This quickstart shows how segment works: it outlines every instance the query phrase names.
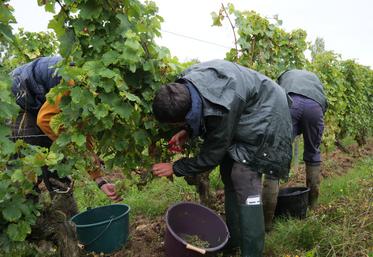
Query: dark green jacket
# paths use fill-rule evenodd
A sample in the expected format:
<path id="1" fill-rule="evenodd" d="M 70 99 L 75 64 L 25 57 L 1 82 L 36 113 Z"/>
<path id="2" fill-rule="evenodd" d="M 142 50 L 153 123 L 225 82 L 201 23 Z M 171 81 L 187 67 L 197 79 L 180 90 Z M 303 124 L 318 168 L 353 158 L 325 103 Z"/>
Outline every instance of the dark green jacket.
<path id="1" fill-rule="evenodd" d="M 290 93 L 294 93 L 302 95 L 314 100 L 320 104 L 325 114 L 327 107 L 327 101 L 323 90 L 323 86 L 321 82 L 317 76 L 313 73 L 305 70 L 299 70 L 295 69 L 284 72 L 278 79 L 278 82 L 280 86 L 284 88 L 287 94 Z"/>
<path id="2" fill-rule="evenodd" d="M 184 71 L 181 78 L 189 81 L 194 84 L 201 96 L 203 103 L 203 113 L 206 132 L 204 136 L 204 142 L 198 155 L 193 158 L 184 158 L 175 162 L 173 167 L 176 175 L 187 176 L 210 170 L 219 165 L 227 154 L 236 161 L 247 165 L 256 171 L 280 177 L 287 177 L 289 171 L 292 151 L 291 147 L 292 133 L 292 124 L 285 92 L 274 82 L 265 76 L 257 72 L 230 62 L 219 60 L 215 60 L 194 65 Z"/>

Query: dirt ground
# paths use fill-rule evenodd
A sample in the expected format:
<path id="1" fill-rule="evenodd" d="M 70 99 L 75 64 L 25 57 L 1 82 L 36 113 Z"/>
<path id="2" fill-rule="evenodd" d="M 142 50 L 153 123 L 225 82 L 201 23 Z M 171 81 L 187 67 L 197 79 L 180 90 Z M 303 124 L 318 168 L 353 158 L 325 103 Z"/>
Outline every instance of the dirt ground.
<path id="1" fill-rule="evenodd" d="M 125 248 L 116 253 L 111 255 L 113 257 L 164 257 L 164 240 L 165 226 L 164 217 L 159 217 L 151 219 L 142 216 L 138 216 L 134 219 L 135 221 L 130 226 L 130 237 Z M 364 157 L 369 156 L 373 156 L 373 140 L 369 140 L 366 146 L 359 148 L 355 144 L 348 147 L 350 154 L 344 153 L 338 149 L 328 154 L 323 154 L 322 177 L 326 177 L 343 175 L 345 173 L 353 166 L 355 162 Z M 282 187 L 298 185 L 304 185 L 305 183 L 304 165 L 299 165 L 299 171 L 291 177 L 289 181 L 283 184 Z M 221 190 L 214 193 L 216 197 L 217 201 L 214 205 L 215 211 L 224 217 L 224 192 Z"/>
<path id="2" fill-rule="evenodd" d="M 159 217 L 149 220 L 151 219 L 141 216 L 137 216 L 136 221 L 131 224 L 130 229 L 130 237 L 126 247 L 122 250 L 112 255 L 112 257 L 143 257 L 148 256 L 157 257 L 164 256 L 164 239 L 163 239 L 165 228 L 165 223 L 163 217 Z"/>
<path id="3" fill-rule="evenodd" d="M 166 227 L 164 217 L 157 217 L 152 219 L 142 216 L 137 216 L 134 222 L 130 226 L 130 237 L 127 244 L 125 248 L 116 253 L 111 255 L 111 257 L 165 257 L 164 236 Z M 214 210 L 223 217 L 224 215 L 224 194 L 223 190 L 219 190 L 213 193 L 217 201 L 214 205 Z"/>
<path id="4" fill-rule="evenodd" d="M 338 149 L 334 151 L 327 154 L 323 153 L 322 156 L 322 165 L 321 172 L 322 178 L 326 178 L 332 176 L 339 176 L 345 174 L 349 169 L 353 167 L 354 163 L 360 159 L 369 156 L 373 156 L 373 139 L 369 139 L 367 144 L 359 148 L 356 143 L 346 148 L 351 153 L 346 153 Z M 299 165 L 298 172 L 291 174 L 289 180 L 281 185 L 281 187 L 298 186 L 305 185 L 306 178 L 305 177 L 305 165 Z"/>

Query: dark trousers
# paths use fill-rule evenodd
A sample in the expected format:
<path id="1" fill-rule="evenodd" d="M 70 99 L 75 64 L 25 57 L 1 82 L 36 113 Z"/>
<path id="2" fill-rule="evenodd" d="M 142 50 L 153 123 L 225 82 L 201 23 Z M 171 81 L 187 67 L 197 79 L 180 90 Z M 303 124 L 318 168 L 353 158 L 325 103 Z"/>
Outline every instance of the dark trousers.
<path id="1" fill-rule="evenodd" d="M 262 174 L 258 172 L 254 171 L 247 166 L 243 164 L 237 163 L 227 156 L 221 164 L 220 167 L 220 171 L 223 183 L 225 187 L 225 191 L 229 192 L 233 192 L 237 195 L 238 204 L 248 204 L 251 199 L 255 200 L 257 199 L 260 201 L 261 196 L 262 184 L 261 180 Z"/>
<path id="2" fill-rule="evenodd" d="M 293 101 L 293 103 L 290 110 L 292 119 L 293 127 L 293 138 L 303 133 L 304 145 L 304 149 L 303 158 L 306 164 L 313 165 L 318 165 L 321 161 L 320 151 L 319 147 L 321 142 L 324 126 L 323 116 L 323 112 L 320 104 L 313 100 L 309 98 L 300 95 L 294 94 L 290 94 Z"/>

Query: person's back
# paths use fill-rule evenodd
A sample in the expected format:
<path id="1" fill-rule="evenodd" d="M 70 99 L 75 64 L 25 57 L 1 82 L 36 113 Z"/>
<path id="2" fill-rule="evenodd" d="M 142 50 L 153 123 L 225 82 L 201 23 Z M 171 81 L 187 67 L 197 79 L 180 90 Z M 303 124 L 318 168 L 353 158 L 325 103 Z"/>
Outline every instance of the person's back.
<path id="1" fill-rule="evenodd" d="M 293 139 L 298 135 L 303 134 L 305 147 L 304 152 L 304 161 L 309 165 L 315 166 L 320 164 L 321 160 L 319 148 L 324 126 L 323 119 L 323 115 L 327 107 L 327 101 L 323 90 L 323 86 L 318 77 L 314 73 L 304 70 L 289 70 L 280 75 L 278 79 L 279 85 L 284 88 L 286 92 L 291 98 L 293 102 L 290 109 L 293 125 Z"/>
<path id="2" fill-rule="evenodd" d="M 44 147 L 50 147 L 52 142 L 45 133 L 44 134 L 37 125 L 37 116 L 39 111 L 45 100 L 45 96 L 51 88 L 59 83 L 60 78 L 54 74 L 55 70 L 53 67 L 57 62 L 61 60 L 61 57 L 57 56 L 51 57 L 41 57 L 23 65 L 18 67 L 12 71 L 12 93 L 14 94 L 17 104 L 22 108 L 16 120 L 12 125 L 12 137 L 15 139 L 22 139 L 27 143 Z"/>
<path id="3" fill-rule="evenodd" d="M 55 73 L 55 69 L 54 67 L 62 58 L 58 56 L 53 56 L 51 57 L 41 57 L 36 59 L 13 70 L 11 74 L 13 79 L 12 92 L 16 98 L 16 103 L 25 111 L 34 115 L 37 115 L 41 107 L 45 101 L 45 97 L 51 88 L 59 84 L 61 78 Z"/>
<path id="4" fill-rule="evenodd" d="M 228 111 L 230 116 L 235 116 L 234 120 L 226 126 L 234 128 L 233 137 L 228 150 L 232 158 L 237 161 L 246 163 L 248 165 L 254 166 L 266 173 L 273 173 L 277 176 L 285 178 L 287 176 L 291 158 L 291 122 L 288 110 L 288 105 L 286 96 L 282 89 L 274 82 L 264 75 L 255 71 L 231 62 L 220 60 L 215 60 L 194 65 L 182 73 L 181 77 L 193 83 L 205 101 L 203 113 L 206 117 L 214 115 L 221 116 L 222 109 Z"/>
<path id="5" fill-rule="evenodd" d="M 278 83 L 281 87 L 285 89 L 286 93 L 291 94 L 296 94 L 304 96 L 308 98 L 312 99 L 321 105 L 324 113 L 327 108 L 327 103 L 322 84 L 318 77 L 314 73 L 304 70 L 292 69 L 294 70 L 289 70 L 281 74 L 278 79 Z"/>

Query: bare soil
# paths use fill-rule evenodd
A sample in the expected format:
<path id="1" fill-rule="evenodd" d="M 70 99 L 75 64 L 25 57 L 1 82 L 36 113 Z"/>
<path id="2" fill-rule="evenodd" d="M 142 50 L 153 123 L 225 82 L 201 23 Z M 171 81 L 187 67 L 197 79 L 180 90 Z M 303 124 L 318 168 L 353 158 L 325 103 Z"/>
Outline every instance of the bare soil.
<path id="1" fill-rule="evenodd" d="M 362 158 L 369 156 L 373 156 L 373 139 L 369 139 L 366 145 L 359 147 L 355 144 L 348 146 L 349 154 L 344 152 L 339 149 L 329 153 L 322 153 L 322 161 L 321 172 L 322 178 L 325 178 L 333 176 L 340 176 L 345 174 L 348 170 L 352 168 L 355 162 Z M 298 186 L 306 185 L 305 184 L 306 179 L 305 174 L 305 165 L 299 165 L 298 171 L 294 172 L 293 170 L 290 179 L 281 185 L 281 187 Z"/>
<path id="2" fill-rule="evenodd" d="M 148 256 L 155 257 L 159 257 L 164 256 L 164 241 L 165 223 L 163 217 L 159 217 L 151 219 L 141 216 L 137 216 L 134 222 L 130 226 L 130 237 L 126 246 L 124 249 L 112 255 L 112 257 L 144 257 Z"/>

